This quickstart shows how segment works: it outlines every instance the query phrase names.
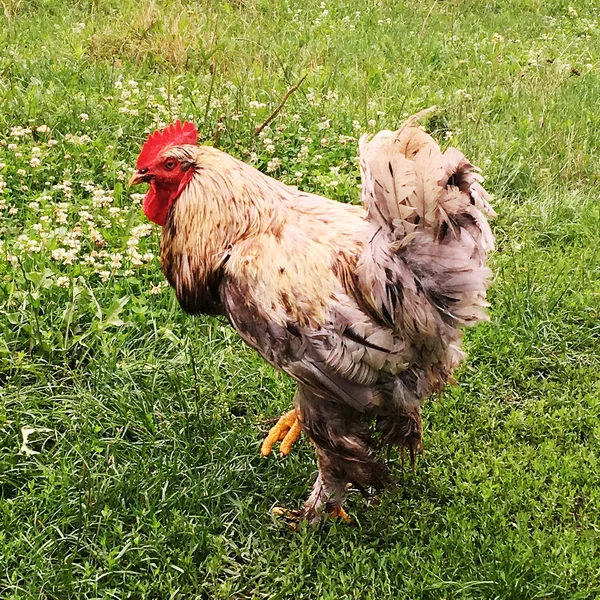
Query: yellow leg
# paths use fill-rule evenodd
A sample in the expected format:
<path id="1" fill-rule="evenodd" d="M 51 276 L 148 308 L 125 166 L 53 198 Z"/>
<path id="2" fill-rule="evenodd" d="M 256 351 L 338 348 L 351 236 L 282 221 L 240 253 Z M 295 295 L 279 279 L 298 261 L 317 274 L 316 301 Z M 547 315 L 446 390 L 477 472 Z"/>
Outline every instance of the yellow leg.
<path id="1" fill-rule="evenodd" d="M 280 452 L 281 456 L 286 456 L 290 451 L 292 446 L 300 436 L 301 430 L 299 421 L 295 409 L 293 409 L 282 416 L 274 427 L 271 428 L 261 447 L 261 456 L 265 457 L 271 453 L 274 445 L 277 441 L 281 441 Z"/>

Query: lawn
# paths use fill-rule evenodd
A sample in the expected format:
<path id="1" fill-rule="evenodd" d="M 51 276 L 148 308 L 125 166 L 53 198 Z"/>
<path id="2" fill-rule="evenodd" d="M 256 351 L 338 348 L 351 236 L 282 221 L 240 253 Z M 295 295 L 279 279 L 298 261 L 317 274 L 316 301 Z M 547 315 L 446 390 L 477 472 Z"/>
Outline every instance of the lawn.
<path id="1" fill-rule="evenodd" d="M 593 599 L 600 593 L 600 1 L 453 0 L 401 2 L 393 0 L 213 0 L 76 0 L 5 0 L 0 25 L 0 597 L 8 599 L 122 598 L 291 599 Z M 147 223 L 140 208 L 141 194 L 125 185 L 146 134 L 178 117 L 195 121 L 204 143 L 214 144 L 280 179 L 345 202 L 359 202 L 356 137 L 399 124 L 407 115 L 434 104 L 439 107 L 425 125 L 442 145 L 455 144 L 483 171 L 497 211 L 491 320 L 466 335 L 467 360 L 457 374 L 458 384 L 424 407 L 426 461 L 403 470 L 398 455 L 391 456 L 396 484 L 368 503 L 357 493 L 350 498 L 351 527 L 333 520 L 294 532 L 270 513 L 273 506 L 299 507 L 316 471 L 313 449 L 303 440 L 286 459 L 259 456 L 260 442 L 272 419 L 290 407 L 294 385 L 245 347 L 225 321 L 184 315 L 163 279 L 157 257 L 160 229 Z M 302 77 L 307 76 L 260 136 L 254 133 Z"/>

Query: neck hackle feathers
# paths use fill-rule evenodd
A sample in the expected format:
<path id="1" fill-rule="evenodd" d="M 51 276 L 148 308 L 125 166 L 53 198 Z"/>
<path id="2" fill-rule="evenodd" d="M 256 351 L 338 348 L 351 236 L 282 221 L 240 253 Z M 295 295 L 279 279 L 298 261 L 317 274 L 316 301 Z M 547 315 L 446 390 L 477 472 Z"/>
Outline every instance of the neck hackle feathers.
<path id="1" fill-rule="evenodd" d="M 196 145 L 198 138 L 198 133 L 194 124 L 188 121 L 182 123 L 178 120 L 172 123 L 161 131 L 156 130 L 155 132 L 149 135 L 141 150 L 137 163 L 137 168 L 140 169 L 145 167 L 154 160 L 157 155 L 167 147 L 187 144 Z"/>

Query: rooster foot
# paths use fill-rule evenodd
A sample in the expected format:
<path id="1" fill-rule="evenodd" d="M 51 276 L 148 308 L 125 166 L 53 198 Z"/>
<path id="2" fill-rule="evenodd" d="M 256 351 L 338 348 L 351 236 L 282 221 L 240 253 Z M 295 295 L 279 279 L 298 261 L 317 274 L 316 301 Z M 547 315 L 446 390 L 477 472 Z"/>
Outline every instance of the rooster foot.
<path id="1" fill-rule="evenodd" d="M 297 530 L 301 521 L 308 521 L 310 525 L 317 523 L 320 519 L 320 514 L 317 518 L 313 518 L 317 515 L 312 515 L 306 509 L 300 510 L 286 509 L 282 507 L 274 507 L 272 510 L 273 515 L 284 518 L 290 528 Z M 336 506 L 331 508 L 327 514 L 331 518 L 340 518 L 348 525 L 353 523 L 352 519 L 343 508 L 344 507 Z"/>
<path id="2" fill-rule="evenodd" d="M 261 447 L 261 457 L 267 457 L 271 452 L 275 443 L 281 440 L 280 451 L 280 455 L 285 456 L 289 453 L 293 444 L 297 441 L 300 436 L 301 430 L 300 423 L 295 408 L 284 414 L 279 420 L 276 425 L 271 428 Z"/>

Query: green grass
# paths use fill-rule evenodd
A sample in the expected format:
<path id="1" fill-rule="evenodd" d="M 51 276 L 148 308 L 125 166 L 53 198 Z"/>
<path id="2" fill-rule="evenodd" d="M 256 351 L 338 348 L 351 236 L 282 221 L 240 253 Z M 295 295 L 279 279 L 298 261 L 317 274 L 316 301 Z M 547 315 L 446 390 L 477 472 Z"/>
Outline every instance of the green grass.
<path id="1" fill-rule="evenodd" d="M 214 2 L 83 0 L 74 2 L 6 0 L 0 20 L 0 514 L 0 598 L 275 598 L 580 599 L 600 596 L 600 118 L 600 3 L 585 1 L 439 1 L 428 1 L 304 0 Z M 434 104 L 439 107 L 427 126 L 444 145 L 450 139 L 484 170 L 497 210 L 491 321 L 466 335 L 469 358 L 458 374 L 459 384 L 424 408 L 427 463 L 403 472 L 393 456 L 398 484 L 369 505 L 357 494 L 349 500 L 355 526 L 330 522 L 294 533 L 270 515 L 272 505 L 300 506 L 315 471 L 313 451 L 305 441 L 287 458 L 259 459 L 258 449 L 269 420 L 289 408 L 294 384 L 264 364 L 223 321 L 185 316 L 161 276 L 157 258 L 158 230 L 133 230 L 145 222 L 136 197 L 124 185 L 146 132 L 177 117 L 194 119 L 203 138 L 290 183 L 345 201 L 358 202 L 355 138 L 362 132 L 397 125 L 406 115 Z M 308 77 L 260 139 L 252 134 L 305 72 Z"/>

